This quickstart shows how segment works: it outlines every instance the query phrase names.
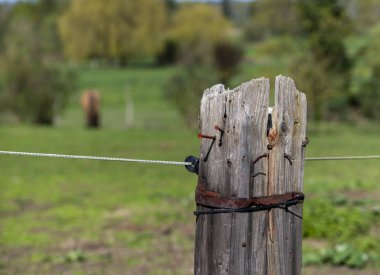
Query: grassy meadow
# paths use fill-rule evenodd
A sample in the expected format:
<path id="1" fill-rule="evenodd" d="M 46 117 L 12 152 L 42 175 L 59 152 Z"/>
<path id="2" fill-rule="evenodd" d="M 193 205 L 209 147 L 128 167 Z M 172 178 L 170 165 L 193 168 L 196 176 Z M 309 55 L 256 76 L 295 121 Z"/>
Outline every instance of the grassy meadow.
<path id="1" fill-rule="evenodd" d="M 195 219 L 192 213 L 195 207 L 193 197 L 197 177 L 187 172 L 184 167 L 76 160 L 33 158 L 0 156 L 0 274 L 192 274 Z M 182 161 L 189 154 L 198 155 L 199 143 L 195 131 L 186 127 L 175 109 L 163 97 L 163 85 L 177 68 L 140 67 L 123 69 L 84 68 L 79 70 L 80 90 L 96 87 L 102 94 L 102 127 L 96 131 L 84 128 L 84 118 L 79 104 L 80 92 L 73 96 L 66 111 L 53 128 L 17 124 L 0 126 L 0 149 L 6 150 L 170 160 Z M 304 248 L 305 274 L 317 274 L 321 271 L 350 274 L 376 274 L 380 260 L 380 230 L 380 164 L 378 160 L 361 161 L 341 161 L 307 162 L 305 171 Z M 308 131 L 310 142 L 307 149 L 307 156 L 380 154 L 380 126 L 370 123 L 359 126 L 323 123 L 319 125 L 309 124 Z M 133 102 L 134 116 L 133 124 L 126 126 L 125 110 L 127 98 Z M 234 83 L 261 76 L 257 66 L 249 77 L 239 76 Z"/>

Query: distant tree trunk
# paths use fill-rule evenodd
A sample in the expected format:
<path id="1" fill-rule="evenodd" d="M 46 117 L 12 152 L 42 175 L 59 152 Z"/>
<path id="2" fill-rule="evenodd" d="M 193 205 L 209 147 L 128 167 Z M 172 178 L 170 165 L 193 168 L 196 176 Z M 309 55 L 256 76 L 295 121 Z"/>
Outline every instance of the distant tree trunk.
<path id="1" fill-rule="evenodd" d="M 128 65 L 129 57 L 126 55 L 121 55 L 119 59 L 119 63 L 121 67 L 126 67 Z"/>
<path id="2" fill-rule="evenodd" d="M 48 125 L 52 125 L 54 122 L 54 113 L 53 106 L 52 102 L 48 99 L 45 99 L 43 103 L 39 106 L 35 115 L 34 122 L 37 124 Z"/>
<path id="3" fill-rule="evenodd" d="M 222 2 L 222 6 L 223 14 L 228 18 L 232 18 L 232 12 L 231 1 L 229 0 L 223 0 Z"/>
<path id="4" fill-rule="evenodd" d="M 52 125 L 54 121 L 53 116 L 54 115 L 50 115 L 50 113 L 43 112 L 39 112 L 36 117 L 35 122 L 36 124 L 47 125 Z"/>
<path id="5" fill-rule="evenodd" d="M 167 9 L 171 12 L 175 11 L 177 9 L 177 5 L 178 5 L 175 0 L 165 0 L 165 2 Z"/>

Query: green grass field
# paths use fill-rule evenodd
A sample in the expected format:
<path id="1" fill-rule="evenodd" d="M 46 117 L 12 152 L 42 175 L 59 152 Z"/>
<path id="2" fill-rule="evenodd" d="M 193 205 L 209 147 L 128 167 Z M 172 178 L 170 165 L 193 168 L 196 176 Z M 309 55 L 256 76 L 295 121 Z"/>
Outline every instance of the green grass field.
<path id="1" fill-rule="evenodd" d="M 103 162 L 79 160 L 47 159 L 0 156 L 0 274 L 192 274 L 194 233 L 195 224 L 193 195 L 197 177 L 187 172 L 184 167 Z M 162 86 L 176 68 L 148 68 L 121 69 L 84 69 L 80 70 L 80 89 L 98 88 L 102 95 L 102 128 L 98 130 L 85 130 L 83 117 L 79 104 L 79 93 L 72 98 L 65 114 L 61 117 L 57 126 L 52 128 L 23 125 L 0 125 L 0 150 L 108 156 L 182 161 L 189 154 L 198 155 L 199 143 L 194 130 L 187 129 L 176 111 L 164 98 Z M 304 216 L 304 254 L 305 264 L 325 265 L 327 275 L 331 264 L 364 268 L 361 274 L 372 274 L 378 267 L 379 252 L 380 190 L 380 166 L 377 160 L 360 161 L 307 162 L 305 174 L 305 188 L 306 198 Z M 374 123 L 359 127 L 326 123 L 322 125 L 310 125 L 308 133 L 310 143 L 307 149 L 307 156 L 380 154 L 380 127 Z M 127 98 L 133 98 L 135 123 L 129 129 L 125 125 L 125 107 Z M 314 267 L 306 267 L 305 274 L 317 274 Z M 249 81 L 241 76 L 234 81 Z M 350 274 L 345 268 L 342 273 Z M 333 271 L 339 274 L 339 268 Z"/>

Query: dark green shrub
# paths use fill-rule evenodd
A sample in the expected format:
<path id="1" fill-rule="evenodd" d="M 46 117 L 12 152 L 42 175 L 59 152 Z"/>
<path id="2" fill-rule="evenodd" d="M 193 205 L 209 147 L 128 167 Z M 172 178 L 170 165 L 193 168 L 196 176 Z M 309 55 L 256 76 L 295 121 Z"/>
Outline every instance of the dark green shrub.
<path id="1" fill-rule="evenodd" d="M 222 83 L 227 85 L 232 77 L 238 72 L 239 65 L 242 60 L 243 56 L 243 50 L 238 44 L 234 44 L 230 42 L 220 42 L 215 45 L 214 50 L 214 62 L 219 75 L 219 79 Z"/>
<path id="2" fill-rule="evenodd" d="M 373 119 L 380 119 L 380 66 L 374 68 L 373 74 L 369 80 L 363 85 L 363 89 L 360 95 L 359 101 L 362 112 L 366 117 Z"/>
<path id="3" fill-rule="evenodd" d="M 371 228 L 378 225 L 377 209 L 374 205 L 374 201 L 370 200 L 353 200 L 341 195 L 331 197 L 326 197 L 318 199 L 310 198 L 304 206 L 303 218 L 303 236 L 315 240 L 321 240 L 325 243 L 326 247 L 322 248 L 315 248 L 305 247 L 303 260 L 305 264 L 317 265 L 322 264 L 342 265 L 354 268 L 362 268 L 369 263 L 376 263 L 380 256 L 378 249 L 378 244 L 379 238 L 371 233 Z"/>
<path id="4" fill-rule="evenodd" d="M 56 116 L 63 108 L 70 93 L 74 91 L 75 83 L 75 76 L 73 71 L 64 67 L 55 53 L 47 53 L 42 35 L 38 26 L 31 21 L 27 20 L 13 21 L 7 37 L 5 50 L 2 54 L 2 59 L 3 89 L 0 95 L 1 111 L 12 113 L 17 116 L 19 120 L 41 124 L 53 124 Z"/>
<path id="5" fill-rule="evenodd" d="M 325 199 L 310 199 L 304 208 L 303 235 L 307 237 L 325 239 L 336 242 L 345 242 L 359 235 L 367 233 L 372 223 L 372 213 L 362 207 L 358 207 L 348 204 L 341 205 L 340 201 L 336 201 Z"/>
<path id="6" fill-rule="evenodd" d="M 197 124 L 197 119 L 199 111 L 199 104 L 204 90 L 217 83 L 217 78 L 213 68 L 205 65 L 200 66 L 187 66 L 182 69 L 167 82 L 165 89 L 165 95 L 178 109 L 180 113 L 189 127 L 196 128 Z"/>
<path id="7" fill-rule="evenodd" d="M 43 66 L 22 64 L 16 63 L 12 63 L 7 66 L 4 92 L 1 97 L 3 104 L 2 109 L 15 114 L 21 120 L 41 124 L 53 124 L 56 116 L 64 107 L 69 94 L 74 91 L 73 83 L 75 80 L 75 76 L 72 71 L 53 66 L 41 65 Z"/>
<path id="8" fill-rule="evenodd" d="M 313 119 L 318 120 L 329 118 L 333 114 L 346 108 L 344 104 L 349 96 L 350 75 L 352 66 L 352 61 L 348 55 L 344 41 L 350 31 L 350 22 L 342 2 L 337 0 L 325 1 L 311 0 L 309 1 L 296 1 L 301 31 L 307 42 L 303 53 L 294 59 L 291 69 L 299 89 L 307 93 L 311 108 Z M 330 101 L 334 101 L 330 106 L 326 103 Z M 329 107 L 333 108 L 329 113 Z"/>
<path id="9" fill-rule="evenodd" d="M 159 65 L 173 64 L 174 63 L 177 61 L 178 49 L 178 44 L 176 41 L 172 40 L 166 40 L 164 45 L 164 49 L 158 54 L 156 58 Z"/>

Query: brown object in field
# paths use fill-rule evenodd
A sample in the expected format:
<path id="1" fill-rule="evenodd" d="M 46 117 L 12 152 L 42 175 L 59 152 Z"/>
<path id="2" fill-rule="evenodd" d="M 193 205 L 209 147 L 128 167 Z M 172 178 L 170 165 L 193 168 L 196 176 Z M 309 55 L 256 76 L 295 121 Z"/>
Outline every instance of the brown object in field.
<path id="1" fill-rule="evenodd" d="M 86 120 L 86 126 L 92 128 L 98 128 L 100 125 L 100 96 L 97 90 L 86 90 L 82 95 L 81 100 L 81 104 L 85 114 Z"/>

